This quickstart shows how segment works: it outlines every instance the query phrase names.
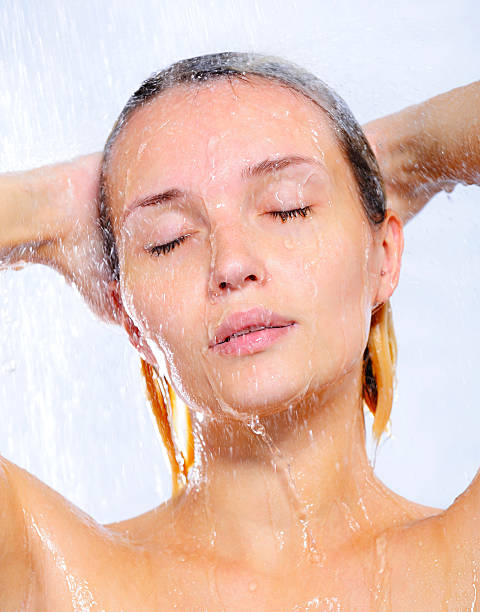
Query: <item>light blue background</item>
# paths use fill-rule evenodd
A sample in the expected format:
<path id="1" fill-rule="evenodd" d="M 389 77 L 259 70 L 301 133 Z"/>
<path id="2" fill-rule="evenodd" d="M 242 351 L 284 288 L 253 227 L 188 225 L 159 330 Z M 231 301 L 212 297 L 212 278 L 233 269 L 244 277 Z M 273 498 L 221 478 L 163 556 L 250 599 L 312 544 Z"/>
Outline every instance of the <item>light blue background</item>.
<path id="1" fill-rule="evenodd" d="M 315 72 L 343 96 L 362 123 L 479 78 L 480 60 L 480 5 L 476 0 L 392 1 L 367 0 L 324 2 L 318 0 L 295 2 L 237 0 L 185 1 L 4 1 L 0 21 L 1 86 L 0 91 L 0 170 L 20 170 L 100 149 L 126 99 L 148 74 L 178 59 L 214 51 L 249 50 L 281 55 Z M 71 287 L 56 273 L 39 265 L 20 272 L 3 272 L 0 276 L 0 452 L 49 484 L 100 521 L 113 521 L 145 511 L 169 497 L 170 483 L 165 456 L 143 395 L 138 359 L 121 331 L 98 322 Z M 477 388 L 479 363 L 480 189 L 458 187 L 451 196 L 439 195 L 406 228 L 406 240 L 400 284 L 392 300 L 399 349 L 398 392 L 392 415 L 393 436 L 380 447 L 376 463 L 376 473 L 391 488 L 412 500 L 445 508 L 468 486 L 480 464 L 479 438 L 480 414 Z"/>

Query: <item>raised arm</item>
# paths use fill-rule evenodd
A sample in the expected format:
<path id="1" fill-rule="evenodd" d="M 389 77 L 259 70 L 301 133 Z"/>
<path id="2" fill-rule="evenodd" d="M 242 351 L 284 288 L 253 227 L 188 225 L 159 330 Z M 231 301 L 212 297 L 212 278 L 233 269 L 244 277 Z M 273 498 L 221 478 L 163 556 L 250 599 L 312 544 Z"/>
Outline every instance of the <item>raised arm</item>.
<path id="1" fill-rule="evenodd" d="M 437 193 L 443 190 L 452 191 L 457 184 L 480 185 L 480 80 L 469 85 L 457 88 L 395 113 L 370 122 L 363 126 L 368 139 L 378 159 L 386 186 L 388 206 L 395 209 L 406 224 Z"/>
<path id="2" fill-rule="evenodd" d="M 29 263 L 43 263 L 62 273 L 69 282 L 75 285 L 92 309 L 104 320 L 114 321 L 108 288 L 110 277 L 103 258 L 103 251 L 97 215 L 97 201 L 100 154 L 92 154 L 64 163 L 24 172 L 0 175 L 0 268 L 17 268 Z"/>

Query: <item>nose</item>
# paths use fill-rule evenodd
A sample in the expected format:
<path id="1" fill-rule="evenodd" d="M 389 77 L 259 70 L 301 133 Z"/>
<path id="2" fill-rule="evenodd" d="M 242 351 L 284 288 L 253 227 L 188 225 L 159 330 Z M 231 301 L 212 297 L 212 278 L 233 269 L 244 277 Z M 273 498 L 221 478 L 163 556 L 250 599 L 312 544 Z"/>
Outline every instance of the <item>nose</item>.
<path id="1" fill-rule="evenodd" d="M 212 236 L 211 240 L 212 254 L 209 284 L 209 293 L 211 298 L 215 299 L 234 290 L 241 290 L 255 283 L 260 286 L 265 284 L 267 277 L 265 266 L 259 254 L 257 246 L 251 234 L 247 230 L 240 231 L 231 227 L 218 228 Z"/>

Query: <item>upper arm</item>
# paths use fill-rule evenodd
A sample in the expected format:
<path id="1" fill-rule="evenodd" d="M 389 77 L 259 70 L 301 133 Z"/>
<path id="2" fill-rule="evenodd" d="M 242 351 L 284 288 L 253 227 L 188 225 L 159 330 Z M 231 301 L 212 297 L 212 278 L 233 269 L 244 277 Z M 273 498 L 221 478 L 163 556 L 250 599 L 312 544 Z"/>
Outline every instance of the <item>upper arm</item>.
<path id="1" fill-rule="evenodd" d="M 28 597 L 32 572 L 28 538 L 21 502 L 16 494 L 15 479 L 10 470 L 11 464 L 0 456 L 0 610 L 7 612 L 22 609 L 24 604 Z"/>

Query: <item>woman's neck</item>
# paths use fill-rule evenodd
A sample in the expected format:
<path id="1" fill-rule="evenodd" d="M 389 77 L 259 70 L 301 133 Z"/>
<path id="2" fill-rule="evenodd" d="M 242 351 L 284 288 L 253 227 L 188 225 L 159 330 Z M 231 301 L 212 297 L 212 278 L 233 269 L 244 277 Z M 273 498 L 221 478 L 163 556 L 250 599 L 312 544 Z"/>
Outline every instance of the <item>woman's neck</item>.
<path id="1" fill-rule="evenodd" d="M 361 397 L 361 369 L 357 368 L 322 395 L 312 395 L 286 410 L 269 417 L 255 420 L 251 424 L 230 420 L 195 421 L 197 455 L 192 481 L 185 496 L 183 507 L 189 509 L 189 525 L 199 540 L 201 532 L 221 557 L 263 564 L 264 560 L 291 556 L 304 554 L 320 562 L 326 548 L 338 548 L 372 528 L 374 518 L 370 490 L 380 489 L 366 454 L 364 421 Z"/>

